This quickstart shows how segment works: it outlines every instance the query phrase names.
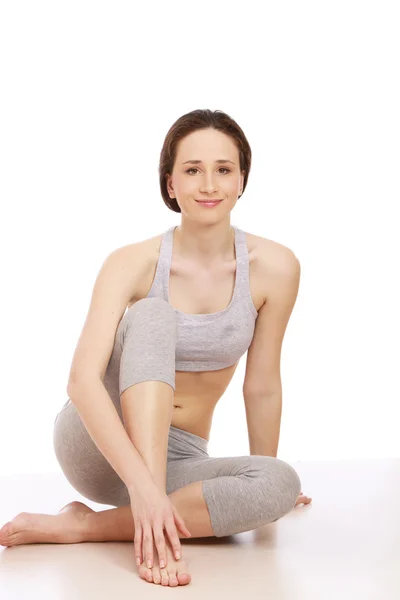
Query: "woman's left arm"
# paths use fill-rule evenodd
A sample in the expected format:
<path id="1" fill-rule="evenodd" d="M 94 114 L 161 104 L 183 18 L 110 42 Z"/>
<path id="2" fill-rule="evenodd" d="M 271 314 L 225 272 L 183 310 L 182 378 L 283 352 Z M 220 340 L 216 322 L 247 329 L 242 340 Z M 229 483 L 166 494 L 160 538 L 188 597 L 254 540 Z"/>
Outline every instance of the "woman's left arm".
<path id="1" fill-rule="evenodd" d="M 277 457 L 282 409 L 282 388 L 280 370 L 281 352 L 284 335 L 298 295 L 301 271 L 300 262 L 290 249 L 278 244 L 273 262 L 270 255 L 267 263 L 267 255 L 270 251 L 270 244 L 264 246 L 265 254 L 260 256 L 260 265 L 264 280 L 268 283 L 265 293 L 265 301 L 259 311 L 253 339 L 248 351 L 243 389 L 250 449 L 249 453 Z M 312 500 L 301 492 L 295 504 L 308 504 Z"/>
<path id="2" fill-rule="evenodd" d="M 245 376 L 243 386 L 243 393 L 246 405 L 250 412 L 256 410 L 260 402 L 266 405 L 270 403 L 266 399 L 278 396 L 282 390 L 280 368 L 281 352 L 284 335 L 298 294 L 301 270 L 299 261 L 293 252 L 288 248 L 278 244 L 278 248 L 271 254 L 270 246 L 260 246 L 264 249 L 259 258 L 261 278 L 265 283 L 264 297 L 265 301 L 259 310 L 252 342 L 248 350 Z"/>

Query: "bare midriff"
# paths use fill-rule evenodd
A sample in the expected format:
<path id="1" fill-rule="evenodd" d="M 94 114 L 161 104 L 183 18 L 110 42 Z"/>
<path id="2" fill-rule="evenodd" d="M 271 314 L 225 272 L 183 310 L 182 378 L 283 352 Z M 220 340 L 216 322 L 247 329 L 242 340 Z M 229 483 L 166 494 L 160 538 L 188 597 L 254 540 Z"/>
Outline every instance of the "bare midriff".
<path id="1" fill-rule="evenodd" d="M 234 289 L 236 265 L 236 260 L 225 261 L 211 268 L 205 269 L 182 260 L 173 254 L 170 273 L 169 300 L 174 309 L 190 314 L 207 314 L 221 311 L 229 305 Z M 171 425 L 209 440 L 214 409 L 230 383 L 238 365 L 237 364 L 219 370 L 209 371 L 175 371 L 175 385 L 174 404 Z M 161 235 L 141 242 L 142 250 L 141 255 L 144 259 L 140 277 L 135 286 L 135 295 L 128 304 L 128 308 L 142 298 L 147 296 L 155 276 L 161 240 Z M 265 294 L 261 285 L 262 280 L 258 254 L 260 237 L 246 233 L 249 256 L 250 284 L 251 295 L 257 312 L 265 301 Z M 209 291 L 206 296 L 204 290 Z M 213 291 L 211 297 L 209 290 Z"/>

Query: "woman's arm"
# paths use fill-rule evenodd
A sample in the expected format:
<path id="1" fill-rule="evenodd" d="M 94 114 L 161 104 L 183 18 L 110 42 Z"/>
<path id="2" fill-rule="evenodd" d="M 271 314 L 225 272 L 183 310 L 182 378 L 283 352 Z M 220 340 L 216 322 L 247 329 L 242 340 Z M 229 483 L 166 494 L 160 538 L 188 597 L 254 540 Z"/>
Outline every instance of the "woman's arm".
<path id="1" fill-rule="evenodd" d="M 114 347 L 117 328 L 129 302 L 136 292 L 145 264 L 145 256 L 139 243 L 116 249 L 105 259 L 95 281 L 88 313 L 73 357 L 67 390 L 67 394 L 75 406 L 89 434 L 96 445 L 129 489 L 135 484 L 146 485 L 152 478 L 141 456 L 130 439 L 103 383 L 104 376 Z"/>
<path id="2" fill-rule="evenodd" d="M 264 280 L 269 283 L 265 293 L 266 301 L 259 310 L 253 340 L 248 351 L 243 393 L 245 403 L 251 453 L 276 455 L 278 446 L 282 405 L 282 389 L 280 369 L 281 350 L 284 336 L 298 293 L 300 277 L 300 264 L 297 258 L 289 248 L 279 245 L 279 250 L 272 259 L 265 256 L 260 257 Z"/>
<path id="3" fill-rule="evenodd" d="M 124 427 L 109 395 L 101 379 L 92 379 L 68 388 L 69 397 L 75 406 L 92 440 L 125 484 L 130 494 L 139 482 L 142 488 L 155 483 L 150 472 L 140 454 L 130 439 Z"/>

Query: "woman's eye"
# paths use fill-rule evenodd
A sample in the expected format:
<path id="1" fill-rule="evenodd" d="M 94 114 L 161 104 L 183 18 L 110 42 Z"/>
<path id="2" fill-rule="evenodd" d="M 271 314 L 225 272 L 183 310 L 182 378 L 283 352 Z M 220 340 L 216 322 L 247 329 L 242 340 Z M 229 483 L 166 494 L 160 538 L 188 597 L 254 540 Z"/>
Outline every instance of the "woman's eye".
<path id="1" fill-rule="evenodd" d="M 192 171 L 196 171 L 199 169 L 195 168 L 191 168 L 186 171 L 188 173 Z M 223 167 L 218 170 L 222 170 L 221 169 L 227 172 L 230 172 L 230 170 L 226 168 L 223 168 Z"/>

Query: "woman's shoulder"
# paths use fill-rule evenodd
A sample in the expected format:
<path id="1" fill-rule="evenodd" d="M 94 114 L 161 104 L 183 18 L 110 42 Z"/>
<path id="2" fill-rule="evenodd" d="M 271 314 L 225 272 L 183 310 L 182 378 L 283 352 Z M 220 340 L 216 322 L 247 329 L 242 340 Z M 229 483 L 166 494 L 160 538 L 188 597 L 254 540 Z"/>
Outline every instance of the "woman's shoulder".
<path id="1" fill-rule="evenodd" d="M 127 260 L 133 260 L 145 263 L 154 255 L 154 252 L 159 250 L 160 245 L 163 233 L 157 235 L 121 246 L 114 251 L 117 252 L 123 256 L 125 256 Z"/>
<path id="2" fill-rule="evenodd" d="M 292 261 L 295 257 L 294 252 L 288 247 L 276 241 L 269 238 L 248 232 L 245 232 L 247 240 L 249 254 L 262 265 L 272 268 L 276 267 L 283 266 L 285 262 Z"/>
<path id="3" fill-rule="evenodd" d="M 132 297 L 128 306 L 138 299 L 146 296 L 151 285 L 154 275 L 159 255 L 160 245 L 163 233 L 119 247 L 114 252 L 120 256 L 120 260 L 124 264 L 126 274 L 135 282 L 132 286 Z"/>
<path id="4" fill-rule="evenodd" d="M 283 278 L 296 276 L 299 269 L 299 262 L 293 251 L 288 247 L 274 240 L 258 235 L 247 233 L 248 244 L 250 263 L 250 271 L 254 278 L 258 283 L 262 296 L 265 300 L 269 298 L 272 289 Z"/>

